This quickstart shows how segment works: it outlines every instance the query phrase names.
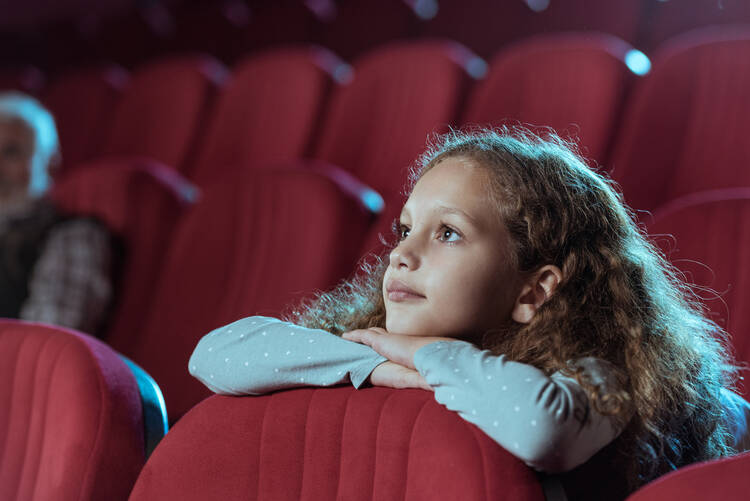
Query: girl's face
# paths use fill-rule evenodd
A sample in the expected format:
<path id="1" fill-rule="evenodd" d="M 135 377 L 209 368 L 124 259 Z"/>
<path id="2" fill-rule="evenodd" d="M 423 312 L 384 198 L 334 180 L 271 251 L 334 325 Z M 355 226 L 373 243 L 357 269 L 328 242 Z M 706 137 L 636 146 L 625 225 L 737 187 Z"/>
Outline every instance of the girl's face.
<path id="1" fill-rule="evenodd" d="M 486 330 L 499 327 L 508 322 L 522 282 L 519 274 L 512 265 L 510 240 L 506 229 L 496 212 L 495 206 L 488 195 L 489 174 L 470 159 L 463 157 L 446 158 L 424 174 L 416 184 L 402 211 L 400 219 L 400 243 L 390 254 L 390 263 L 383 280 L 383 290 L 386 312 L 386 330 L 393 333 L 428 336 L 446 336 L 477 341 Z"/>

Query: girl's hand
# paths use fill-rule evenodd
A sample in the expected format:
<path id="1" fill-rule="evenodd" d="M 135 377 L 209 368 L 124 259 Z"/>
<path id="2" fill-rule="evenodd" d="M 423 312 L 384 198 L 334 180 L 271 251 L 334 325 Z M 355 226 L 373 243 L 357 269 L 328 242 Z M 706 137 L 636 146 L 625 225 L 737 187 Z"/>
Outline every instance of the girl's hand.
<path id="1" fill-rule="evenodd" d="M 407 368 L 391 361 L 387 361 L 377 366 L 370 375 L 369 379 L 372 385 L 401 389 L 408 388 L 419 388 L 433 391 L 424 379 L 422 375 L 415 370 Z"/>
<path id="2" fill-rule="evenodd" d="M 377 327 L 366 329 L 360 329 L 347 332 L 342 334 L 342 338 L 362 344 L 368 345 L 379 354 L 400 365 L 406 368 L 414 369 L 414 355 L 418 349 L 427 344 L 438 341 L 456 341 L 456 339 L 444 337 L 433 337 L 413 336 L 389 333 L 384 329 Z"/>

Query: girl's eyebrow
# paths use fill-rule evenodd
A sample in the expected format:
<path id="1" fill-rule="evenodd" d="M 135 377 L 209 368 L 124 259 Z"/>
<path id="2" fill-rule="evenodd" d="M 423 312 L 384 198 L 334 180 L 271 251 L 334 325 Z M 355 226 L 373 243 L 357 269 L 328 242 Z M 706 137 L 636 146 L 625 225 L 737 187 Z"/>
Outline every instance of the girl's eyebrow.
<path id="1" fill-rule="evenodd" d="M 465 219 L 474 226 L 478 226 L 477 220 L 466 212 L 458 208 L 439 205 L 436 209 L 442 214 L 452 214 L 457 215 Z"/>

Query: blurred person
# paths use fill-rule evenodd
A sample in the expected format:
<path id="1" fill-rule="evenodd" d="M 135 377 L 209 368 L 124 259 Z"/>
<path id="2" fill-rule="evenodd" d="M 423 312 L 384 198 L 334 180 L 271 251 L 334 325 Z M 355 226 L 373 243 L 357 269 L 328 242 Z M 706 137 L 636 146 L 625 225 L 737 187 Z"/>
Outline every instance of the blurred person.
<path id="1" fill-rule="evenodd" d="M 96 220 L 64 214 L 46 195 L 52 184 L 51 173 L 60 161 L 57 131 L 53 117 L 37 100 L 21 93 L 0 93 L 0 317 L 17 318 L 59 325 L 94 334 L 101 326 L 112 297 L 112 239 L 106 228 Z"/>

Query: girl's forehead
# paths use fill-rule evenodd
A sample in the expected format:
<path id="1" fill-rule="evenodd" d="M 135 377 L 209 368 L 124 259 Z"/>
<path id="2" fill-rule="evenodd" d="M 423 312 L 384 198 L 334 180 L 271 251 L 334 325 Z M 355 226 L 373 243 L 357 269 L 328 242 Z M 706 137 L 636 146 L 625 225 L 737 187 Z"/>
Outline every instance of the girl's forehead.
<path id="1" fill-rule="evenodd" d="M 477 219 L 483 219 L 484 215 L 494 214 L 494 206 L 489 195 L 488 189 L 489 179 L 486 170 L 470 160 L 458 157 L 445 159 L 427 171 L 417 182 L 404 207 L 405 212 L 447 208 L 458 209 Z"/>

